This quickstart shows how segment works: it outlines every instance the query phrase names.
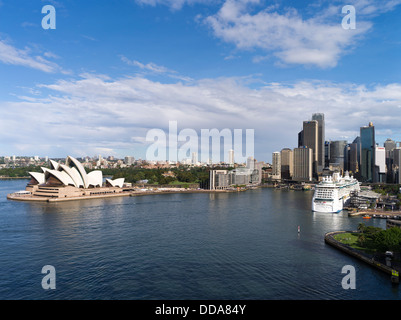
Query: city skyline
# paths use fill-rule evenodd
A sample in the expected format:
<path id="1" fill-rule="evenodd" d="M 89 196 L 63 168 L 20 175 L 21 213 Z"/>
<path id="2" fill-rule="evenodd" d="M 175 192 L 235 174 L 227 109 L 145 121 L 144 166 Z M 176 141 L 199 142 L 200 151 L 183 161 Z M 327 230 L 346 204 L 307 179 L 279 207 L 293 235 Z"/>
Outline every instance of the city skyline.
<path id="1" fill-rule="evenodd" d="M 382 146 L 388 137 L 401 142 L 400 121 L 401 95 L 399 35 L 401 0 L 383 4 L 379 1 L 272 1 L 227 0 L 223 1 L 150 1 L 142 0 L 117 2 L 99 1 L 94 5 L 79 2 L 35 1 L 24 3 L 2 0 L 0 6 L 0 103 L 1 116 L 0 155 L 27 155 L 54 158 L 100 154 L 123 158 L 128 155 L 144 159 L 148 145 L 145 140 L 146 133 L 153 128 L 167 131 L 170 121 L 177 121 L 179 130 L 189 127 L 199 133 L 201 129 L 255 129 L 255 159 L 271 162 L 271 154 L 285 147 L 297 147 L 296 135 L 302 128 L 302 121 L 310 120 L 313 113 L 325 114 L 325 140 L 345 140 L 352 142 L 359 134 L 359 128 L 372 121 L 375 126 L 376 142 Z M 348 30 L 341 25 L 344 15 L 341 10 L 345 4 L 355 5 L 357 28 Z M 56 11 L 56 29 L 42 29 L 42 6 L 53 5 Z"/>
<path id="2" fill-rule="evenodd" d="M 166 146 L 167 155 L 165 160 L 151 159 L 142 158 L 135 155 L 124 155 L 115 157 L 114 155 L 104 154 L 91 155 L 83 153 L 83 155 L 77 158 L 85 159 L 88 158 L 92 161 L 104 157 L 104 160 L 111 160 L 116 160 L 118 159 L 127 161 L 127 158 L 131 158 L 131 162 L 136 160 L 156 162 L 187 162 L 193 164 L 198 163 L 207 163 L 211 162 L 211 158 L 206 161 L 201 161 L 200 157 L 197 152 L 193 152 L 187 157 L 178 158 L 177 161 L 168 159 L 168 146 Z M 0 154 L 0 158 L 6 158 L 11 161 L 15 161 L 16 158 L 30 158 L 33 160 L 38 161 L 42 159 L 51 159 L 49 158 L 62 159 L 66 158 L 70 155 L 64 155 L 56 157 L 50 157 L 47 155 L 11 155 Z M 221 163 L 233 164 L 234 163 L 244 164 L 247 160 L 237 162 L 235 159 L 235 155 L 234 150 L 230 149 L 227 156 L 228 161 L 224 161 L 225 157 L 221 155 L 219 161 L 213 162 L 214 164 Z M 374 139 L 375 145 L 383 149 L 389 141 L 397 148 L 401 148 L 401 141 L 392 140 L 392 137 L 388 137 L 384 143 L 379 143 Z M 355 139 L 347 140 L 333 140 L 331 139 L 322 141 L 325 143 L 336 143 L 343 142 L 344 146 L 354 144 L 355 140 L 361 138 L 359 134 Z M 283 150 L 296 148 L 296 146 L 283 146 L 280 150 L 272 152 L 272 154 L 279 152 Z M 302 143 L 307 146 L 308 142 L 301 142 L 301 146 L 300 144 L 299 135 L 304 132 L 301 130 L 298 134 L 298 147 L 303 147 Z M 274 161 L 272 156 L 268 162 L 264 159 L 258 159 L 253 156 L 249 157 L 272 164 Z M 321 173 L 324 166 L 318 170 L 317 167 L 318 160 L 316 160 L 317 154 L 314 157 L 316 164 L 316 170 Z M 374 123 L 370 122 L 368 126 L 364 126 L 360 127 L 360 133 L 363 128 L 370 128 L 368 127 Z M 308 125 L 316 120 L 307 121 L 303 121 L 305 129 L 305 123 Z M 324 114 L 319 113 L 319 115 L 323 116 L 323 128 L 325 127 L 324 120 Z M 224 150 L 222 142 L 221 151 Z M 212 143 L 208 146 L 212 149 Z M 324 157 L 325 153 L 323 150 L 322 156 Z M 318 125 L 315 129 L 317 134 Z M 322 129 L 323 135 L 325 134 L 324 129 Z M 320 140 L 321 133 L 318 134 Z M 317 147 L 317 141 L 314 142 Z M 322 149 L 318 151 L 321 153 Z M 313 114 L 312 117 L 317 114 Z"/>
<path id="3" fill-rule="evenodd" d="M 388 137 L 381 147 L 376 141 L 375 127 L 372 121 L 366 126 L 360 127 L 360 134 L 352 142 L 345 140 L 325 140 L 325 117 L 323 113 L 312 114 L 312 120 L 303 121 L 303 128 L 298 134 L 298 146 L 292 149 L 287 146 L 278 151 L 272 152 L 272 172 L 271 179 L 278 181 L 284 180 L 305 181 L 319 180 L 323 177 L 336 172 L 340 174 L 350 174 L 363 182 L 388 183 L 400 182 L 400 168 L 401 142 L 397 142 Z"/>

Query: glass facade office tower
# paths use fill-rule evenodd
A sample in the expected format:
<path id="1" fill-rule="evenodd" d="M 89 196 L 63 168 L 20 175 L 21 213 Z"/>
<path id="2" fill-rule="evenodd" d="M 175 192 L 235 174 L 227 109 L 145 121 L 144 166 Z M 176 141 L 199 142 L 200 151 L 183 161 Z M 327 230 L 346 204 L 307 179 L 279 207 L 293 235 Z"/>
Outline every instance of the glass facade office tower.
<path id="1" fill-rule="evenodd" d="M 359 152 L 358 151 L 358 144 L 354 142 L 350 144 L 349 145 L 348 160 L 347 169 L 350 173 L 352 175 L 356 176 L 359 171 L 358 156 Z"/>
<path id="2" fill-rule="evenodd" d="M 325 127 L 324 114 L 322 113 L 316 113 L 312 115 L 312 120 L 316 120 L 318 123 L 318 138 L 317 159 L 318 157 L 317 164 L 317 172 L 319 173 L 323 172 L 323 168 L 325 167 Z"/>
<path id="3" fill-rule="evenodd" d="M 330 159 L 329 161 L 330 165 L 337 166 L 342 172 L 342 174 L 344 170 L 345 158 L 345 150 L 347 145 L 347 141 L 343 140 L 338 140 L 340 141 L 330 141 Z"/>
<path id="4" fill-rule="evenodd" d="M 318 123 L 315 119 L 310 121 L 304 121 L 303 124 L 303 146 L 307 147 L 311 149 L 312 149 L 312 171 L 314 176 L 317 172 L 318 154 Z"/>
<path id="5" fill-rule="evenodd" d="M 369 126 L 365 126 L 360 128 L 361 150 L 361 177 L 362 181 L 373 182 L 374 177 L 375 163 L 375 145 L 376 147 L 375 138 L 375 132 L 374 127 L 372 122 L 370 121 Z"/>
<path id="6" fill-rule="evenodd" d="M 324 145 L 325 155 L 325 167 L 328 167 L 329 166 L 330 156 L 330 141 L 325 141 L 325 147 Z"/>
<path id="7" fill-rule="evenodd" d="M 303 142 L 303 130 L 301 130 L 298 134 L 298 148 L 303 146 L 304 145 Z"/>
<path id="8" fill-rule="evenodd" d="M 393 174 L 393 179 L 394 183 L 396 183 L 401 184 L 401 148 L 396 147 L 396 148 L 393 149 L 393 166 L 392 170 Z"/>
<path id="9" fill-rule="evenodd" d="M 394 150 L 396 147 L 396 142 L 394 141 L 390 138 L 389 138 L 384 142 L 384 146 L 386 154 L 386 161 L 387 177 L 387 181 L 388 183 L 392 183 L 394 181 L 393 178 L 393 168 L 394 154 Z"/>

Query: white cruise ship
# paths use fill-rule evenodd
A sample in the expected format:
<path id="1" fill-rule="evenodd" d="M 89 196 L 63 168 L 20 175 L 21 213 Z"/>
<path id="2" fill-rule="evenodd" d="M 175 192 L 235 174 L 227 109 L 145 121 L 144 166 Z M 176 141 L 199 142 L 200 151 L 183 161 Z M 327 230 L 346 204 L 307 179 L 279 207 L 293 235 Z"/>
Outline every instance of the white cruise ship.
<path id="1" fill-rule="evenodd" d="M 343 178 L 339 173 L 334 173 L 332 177 L 323 177 L 323 179 L 320 183 L 315 186 L 315 190 L 314 195 L 312 201 L 312 211 L 319 212 L 337 213 L 341 211 L 346 203 L 349 201 L 351 191 L 360 191 L 360 183 L 346 172 Z"/>

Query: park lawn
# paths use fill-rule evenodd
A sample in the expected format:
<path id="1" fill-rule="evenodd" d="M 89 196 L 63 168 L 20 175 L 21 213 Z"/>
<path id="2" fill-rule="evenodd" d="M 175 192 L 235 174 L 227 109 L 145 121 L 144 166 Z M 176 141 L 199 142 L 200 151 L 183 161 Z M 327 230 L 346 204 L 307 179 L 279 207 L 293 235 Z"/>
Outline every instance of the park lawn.
<path id="1" fill-rule="evenodd" d="M 177 180 L 175 180 L 169 183 L 170 186 L 180 186 L 184 188 L 188 188 L 191 183 L 185 182 L 181 182 Z"/>
<path id="2" fill-rule="evenodd" d="M 189 184 L 186 182 L 181 182 L 177 180 L 176 180 L 169 182 L 169 185 L 174 185 Z"/>
<path id="3" fill-rule="evenodd" d="M 168 184 L 172 186 L 181 185 L 182 187 L 189 188 L 190 185 L 198 184 L 200 183 L 196 181 L 188 182 L 184 182 L 177 180 L 175 180 L 168 183 Z"/>
<path id="4" fill-rule="evenodd" d="M 365 251 L 371 251 L 366 249 L 368 248 L 361 247 L 359 244 L 358 239 L 359 234 L 357 233 L 349 232 L 346 233 L 341 233 L 334 235 L 334 239 L 339 242 L 349 246 L 357 250 Z"/>

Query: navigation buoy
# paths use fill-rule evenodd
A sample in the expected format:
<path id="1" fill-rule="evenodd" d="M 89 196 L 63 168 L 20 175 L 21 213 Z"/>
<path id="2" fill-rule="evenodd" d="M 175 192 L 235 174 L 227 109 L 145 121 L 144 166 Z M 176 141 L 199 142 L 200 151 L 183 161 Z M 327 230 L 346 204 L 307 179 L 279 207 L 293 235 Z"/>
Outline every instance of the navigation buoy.
<path id="1" fill-rule="evenodd" d="M 300 233 L 300 226 L 298 226 L 298 233 Z"/>

